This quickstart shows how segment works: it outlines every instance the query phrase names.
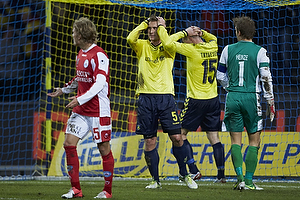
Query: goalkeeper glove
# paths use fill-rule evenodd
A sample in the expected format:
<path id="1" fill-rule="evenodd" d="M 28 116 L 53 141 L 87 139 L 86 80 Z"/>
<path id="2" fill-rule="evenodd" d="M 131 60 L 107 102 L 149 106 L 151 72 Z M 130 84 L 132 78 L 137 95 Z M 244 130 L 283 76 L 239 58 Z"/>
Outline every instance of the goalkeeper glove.
<path id="1" fill-rule="evenodd" d="M 271 122 L 272 122 L 275 116 L 275 108 L 274 99 L 271 99 L 267 100 L 267 102 L 268 106 L 266 111 L 266 115 L 270 117 Z"/>

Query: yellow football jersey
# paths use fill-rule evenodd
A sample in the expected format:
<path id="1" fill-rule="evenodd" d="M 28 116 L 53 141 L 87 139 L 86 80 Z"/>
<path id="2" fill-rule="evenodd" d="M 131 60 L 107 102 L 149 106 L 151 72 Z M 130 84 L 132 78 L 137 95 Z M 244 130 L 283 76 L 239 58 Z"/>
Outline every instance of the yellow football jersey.
<path id="1" fill-rule="evenodd" d="M 160 38 L 163 44 L 167 50 L 171 51 L 175 50 L 179 53 L 186 56 L 187 60 L 187 92 L 186 96 L 196 99 L 210 99 L 215 97 L 218 95 L 217 90 L 216 72 L 217 72 L 218 57 L 217 52 L 218 52 L 217 39 L 214 35 L 202 30 L 202 38 L 206 41 L 203 43 L 193 44 L 173 42 L 185 37 L 183 30 L 170 36 L 168 36 L 166 29 L 162 27 L 159 27 Z"/>
<path id="2" fill-rule="evenodd" d="M 176 51 L 166 51 L 161 43 L 155 47 L 149 40 L 138 39 L 140 34 L 143 30 L 147 29 L 148 25 L 146 22 L 143 22 L 138 26 L 128 35 L 127 40 L 129 44 L 136 53 L 138 60 L 138 83 L 137 94 L 143 93 L 154 94 L 171 94 L 176 95 L 174 94 L 173 71 L 172 73 Z"/>

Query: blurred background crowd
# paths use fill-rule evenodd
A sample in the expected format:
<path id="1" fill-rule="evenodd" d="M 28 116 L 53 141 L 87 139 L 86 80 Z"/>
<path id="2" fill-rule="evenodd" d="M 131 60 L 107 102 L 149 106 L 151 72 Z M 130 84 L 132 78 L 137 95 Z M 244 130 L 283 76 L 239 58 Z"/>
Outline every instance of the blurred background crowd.
<path id="1" fill-rule="evenodd" d="M 0 0 L 0 22 L 1 20 L 0 29 L 1 30 L 0 41 L 0 101 L 8 101 L 30 99 L 35 95 L 31 92 L 36 90 L 38 79 L 36 79 L 40 76 L 42 63 L 44 28 L 45 15 L 44 2 L 40 0 Z M 20 93 L 26 91 L 29 93 L 21 95 Z"/>

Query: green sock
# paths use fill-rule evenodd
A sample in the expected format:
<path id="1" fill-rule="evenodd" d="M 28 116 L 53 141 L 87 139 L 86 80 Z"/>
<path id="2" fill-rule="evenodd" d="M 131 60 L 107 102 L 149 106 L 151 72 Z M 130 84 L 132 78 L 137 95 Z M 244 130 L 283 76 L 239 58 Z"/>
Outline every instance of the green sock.
<path id="1" fill-rule="evenodd" d="M 243 160 L 241 150 L 241 146 L 236 144 L 233 144 L 231 147 L 231 155 L 234 168 L 237 175 L 238 182 L 239 181 L 244 181 L 242 165 L 243 165 Z"/>
<path id="2" fill-rule="evenodd" d="M 252 179 L 257 166 L 258 158 L 258 147 L 253 146 L 249 146 L 248 149 L 245 160 L 246 169 L 245 180 L 245 184 L 250 185 L 253 183 Z"/>

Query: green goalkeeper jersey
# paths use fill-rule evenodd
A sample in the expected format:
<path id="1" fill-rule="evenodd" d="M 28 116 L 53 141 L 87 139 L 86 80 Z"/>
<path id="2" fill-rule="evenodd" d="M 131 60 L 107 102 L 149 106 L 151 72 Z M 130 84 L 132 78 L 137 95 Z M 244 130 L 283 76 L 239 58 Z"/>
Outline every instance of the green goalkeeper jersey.
<path id="1" fill-rule="evenodd" d="M 148 94 L 170 94 L 175 95 L 174 91 L 173 74 L 172 70 L 175 57 L 176 51 L 166 51 L 161 42 L 158 46 L 154 46 L 149 40 L 138 39 L 140 34 L 143 30 L 147 29 L 148 25 L 146 22 L 143 22 L 138 26 L 128 35 L 127 40 L 129 44 L 136 53 L 138 60 L 138 83 L 137 94 L 145 93 Z"/>
<path id="2" fill-rule="evenodd" d="M 261 92 L 260 77 L 260 71 L 259 71 L 261 67 L 269 67 L 269 59 L 266 54 L 266 50 L 260 46 L 252 42 L 244 41 L 238 41 L 240 42 L 226 46 L 223 50 L 220 59 L 220 65 L 227 68 L 227 72 L 229 80 L 229 84 L 226 89 L 230 92 L 250 92 L 254 93 L 257 92 Z"/>
<path id="3" fill-rule="evenodd" d="M 202 38 L 206 41 L 198 44 L 190 44 L 184 43 L 174 42 L 186 36 L 186 33 L 183 31 L 178 32 L 170 36 L 168 36 L 166 29 L 160 26 L 158 30 L 159 35 L 162 42 L 167 50 L 176 51 L 181 54 L 186 56 L 187 60 L 187 92 L 186 96 L 191 98 L 198 99 L 210 99 L 218 96 L 217 88 L 216 73 L 217 72 L 218 58 L 217 52 L 218 50 L 217 39 L 214 35 L 202 30 Z"/>

